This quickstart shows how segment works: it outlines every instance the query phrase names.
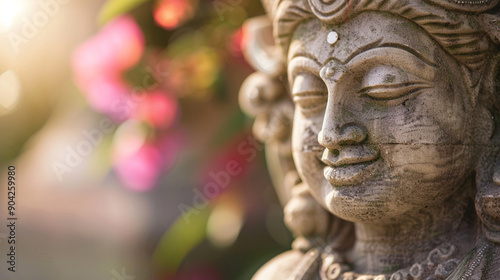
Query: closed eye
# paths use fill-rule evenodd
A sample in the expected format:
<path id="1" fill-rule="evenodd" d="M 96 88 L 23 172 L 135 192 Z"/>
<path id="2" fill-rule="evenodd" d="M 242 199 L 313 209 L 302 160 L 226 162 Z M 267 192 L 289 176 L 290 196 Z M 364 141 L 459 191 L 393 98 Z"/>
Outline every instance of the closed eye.
<path id="1" fill-rule="evenodd" d="M 433 87 L 429 84 L 424 82 L 405 82 L 405 83 L 377 85 L 365 87 L 360 90 L 360 94 L 361 94 L 370 98 L 377 101 L 387 101 L 396 99 L 410 95 L 419 92 L 423 89 Z"/>
<path id="2" fill-rule="evenodd" d="M 301 112 L 305 114 L 310 114 L 318 112 L 326 107 L 328 97 L 326 92 L 303 92 L 299 93 L 295 93 L 293 99 L 296 105 L 300 107 Z"/>
<path id="3" fill-rule="evenodd" d="M 292 97 L 294 102 L 302 113 L 311 115 L 319 112 L 326 107 L 328 95 L 326 86 L 322 80 L 315 74 L 310 72 L 301 72 L 297 73 L 293 82 L 292 93 Z"/>

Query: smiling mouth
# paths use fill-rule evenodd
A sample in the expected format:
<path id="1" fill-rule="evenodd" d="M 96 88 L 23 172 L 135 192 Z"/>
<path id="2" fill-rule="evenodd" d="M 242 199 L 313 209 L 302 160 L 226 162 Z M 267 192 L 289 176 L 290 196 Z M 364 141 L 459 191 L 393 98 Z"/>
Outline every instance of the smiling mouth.
<path id="1" fill-rule="evenodd" d="M 323 171 L 325 179 L 330 182 L 334 186 L 347 186 L 360 183 L 371 174 L 372 165 L 379 159 L 379 152 L 375 151 L 371 148 L 363 145 L 364 146 L 359 146 L 345 147 L 338 150 L 332 150 L 326 149 L 323 153 L 321 160 L 322 163 L 326 165 Z"/>

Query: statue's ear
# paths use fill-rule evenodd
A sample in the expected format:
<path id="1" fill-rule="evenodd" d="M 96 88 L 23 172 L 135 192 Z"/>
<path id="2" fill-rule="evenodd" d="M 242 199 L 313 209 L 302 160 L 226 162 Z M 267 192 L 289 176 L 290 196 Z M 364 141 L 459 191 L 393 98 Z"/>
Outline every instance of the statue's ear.
<path id="1" fill-rule="evenodd" d="M 283 59 L 282 50 L 276 45 L 274 41 L 272 24 L 267 16 L 258 17 L 252 18 L 246 21 L 243 27 L 244 36 L 243 51 L 246 59 L 253 68 L 267 75 L 275 77 L 279 76 L 285 73 L 285 62 Z"/>

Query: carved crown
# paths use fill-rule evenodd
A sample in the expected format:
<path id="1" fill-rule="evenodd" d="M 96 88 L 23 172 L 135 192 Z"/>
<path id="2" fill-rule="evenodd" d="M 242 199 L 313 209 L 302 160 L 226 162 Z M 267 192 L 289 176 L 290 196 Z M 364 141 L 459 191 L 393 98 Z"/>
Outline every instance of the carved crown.
<path id="1" fill-rule="evenodd" d="M 307 2 L 309 6 L 319 13 L 324 13 L 337 12 L 352 5 L 356 5 L 361 0 L 284 0 L 261 0 L 268 13 L 275 15 L 277 8 L 281 2 Z M 444 8 L 476 13 L 479 12 L 483 12 L 491 9 L 499 3 L 499 0 L 425 0 L 421 2 L 427 2 Z M 403 4 L 408 1 L 395 0 L 390 2 L 399 2 Z M 373 1 L 376 2 L 386 2 L 388 1 Z"/>

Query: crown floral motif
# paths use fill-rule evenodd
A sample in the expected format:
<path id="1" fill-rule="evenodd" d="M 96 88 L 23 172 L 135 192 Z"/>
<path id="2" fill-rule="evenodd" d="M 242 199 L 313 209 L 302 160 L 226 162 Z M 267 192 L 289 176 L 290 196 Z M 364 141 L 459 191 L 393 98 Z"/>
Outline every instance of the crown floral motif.
<path id="1" fill-rule="evenodd" d="M 497 5 L 499 1 L 497 0 L 427 0 L 428 2 L 436 4 L 447 8 L 460 10 L 472 12 L 482 12 L 490 9 Z"/>
<path id="2" fill-rule="evenodd" d="M 425 2 L 431 4 L 447 9 L 455 10 L 474 13 L 484 12 L 493 8 L 499 4 L 500 0 L 420 0 L 421 2 Z M 325 18 L 343 11 L 347 13 L 351 6 L 356 5 L 364 0 L 304 0 L 298 1 L 296 0 L 292 2 L 302 2 L 307 3 L 317 16 Z M 290 2 L 290 0 L 261 0 L 268 13 L 272 15 L 276 14 L 279 5 L 283 2 Z M 370 1 L 376 6 L 380 5 L 387 2 L 392 2 L 395 4 L 403 4 L 406 2 L 400 0 L 384 1 L 378 0 L 380 1 Z"/>
<path id="3" fill-rule="evenodd" d="M 372 6 L 375 10 L 382 5 L 393 5 L 394 7 L 405 6 L 408 2 L 399 0 L 385 1 L 368 1 L 365 5 L 363 0 L 308 0 L 311 9 L 318 18 L 328 21 L 331 18 L 339 14 L 348 15 L 352 7 L 361 5 Z M 423 4 L 426 2 L 438 7 L 453 10 L 475 13 L 487 11 L 495 7 L 499 2 L 499 0 L 422 0 Z"/>

